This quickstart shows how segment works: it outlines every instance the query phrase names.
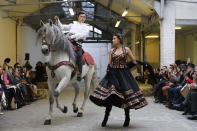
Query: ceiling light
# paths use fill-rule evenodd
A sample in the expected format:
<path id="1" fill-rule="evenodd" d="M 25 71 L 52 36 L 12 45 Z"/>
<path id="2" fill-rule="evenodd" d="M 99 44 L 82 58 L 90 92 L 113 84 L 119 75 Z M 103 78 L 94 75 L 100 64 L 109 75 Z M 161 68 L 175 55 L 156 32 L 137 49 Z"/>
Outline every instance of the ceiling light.
<path id="1" fill-rule="evenodd" d="M 116 22 L 115 27 L 119 27 L 119 25 L 121 21 L 120 20 Z"/>
<path id="2" fill-rule="evenodd" d="M 159 36 L 157 35 L 149 35 L 144 38 L 159 38 Z"/>
<path id="3" fill-rule="evenodd" d="M 122 15 L 123 17 L 127 15 L 128 11 L 128 9 L 126 8 L 123 13 Z"/>
<path id="4" fill-rule="evenodd" d="M 183 28 L 181 27 L 176 26 L 175 29 L 175 30 L 179 30 Z"/>
<path id="5" fill-rule="evenodd" d="M 66 2 L 69 0 L 62 0 Z"/>
<path id="6" fill-rule="evenodd" d="M 69 11 L 72 16 L 74 15 L 74 12 L 72 8 L 69 8 Z"/>

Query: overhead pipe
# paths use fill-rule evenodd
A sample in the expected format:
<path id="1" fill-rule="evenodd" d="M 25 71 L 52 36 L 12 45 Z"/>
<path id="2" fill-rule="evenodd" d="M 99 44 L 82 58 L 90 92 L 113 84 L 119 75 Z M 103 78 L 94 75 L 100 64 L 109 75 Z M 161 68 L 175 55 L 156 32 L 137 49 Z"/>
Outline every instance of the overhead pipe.
<path id="1" fill-rule="evenodd" d="M 160 20 L 163 20 L 164 14 L 164 0 L 161 0 L 160 5 Z"/>
<path id="2" fill-rule="evenodd" d="M 9 2 L 8 3 L 12 4 L 16 4 L 16 0 L 5 0 Z"/>
<path id="3" fill-rule="evenodd" d="M 65 1 L 52 1 L 50 2 L 35 2 L 27 3 L 23 3 L 9 4 L 1 4 L 0 7 L 7 6 L 20 6 L 33 5 L 47 4 L 54 4 L 61 3 L 65 3 Z M 89 1 L 85 0 L 70 0 L 70 2 L 94 2 L 91 0 L 87 0 Z"/>
<path id="4" fill-rule="evenodd" d="M 61 12 L 54 12 L 52 13 L 48 13 L 36 14 L 28 15 L 31 16 L 38 16 L 51 15 L 56 14 Z M 117 16 L 118 19 L 125 18 L 130 18 L 137 17 L 135 18 L 139 17 L 137 18 L 148 17 L 146 16 L 127 16 L 123 17 L 121 16 Z M 3 10 L 9 13 L 10 12 L 14 12 L 24 14 L 28 14 L 33 12 L 29 12 L 15 11 L 9 11 Z M 99 16 L 103 18 L 108 18 L 110 17 L 106 16 L 94 14 L 89 13 L 89 15 Z M 11 16 L 7 17 L 3 17 L 3 18 L 16 17 L 25 17 L 23 16 Z"/>

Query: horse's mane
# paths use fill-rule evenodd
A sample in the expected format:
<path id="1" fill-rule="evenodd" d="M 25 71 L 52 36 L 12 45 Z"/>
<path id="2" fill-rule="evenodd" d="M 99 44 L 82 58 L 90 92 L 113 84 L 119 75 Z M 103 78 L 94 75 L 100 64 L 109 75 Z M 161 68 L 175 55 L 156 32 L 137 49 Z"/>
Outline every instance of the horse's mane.
<path id="1" fill-rule="evenodd" d="M 46 31 L 47 32 L 46 39 L 46 40 L 49 44 L 49 42 L 53 42 L 54 44 L 53 43 L 53 48 L 57 51 L 64 51 L 68 54 L 71 59 L 75 61 L 76 57 L 75 59 L 75 53 L 73 49 L 72 44 L 67 38 L 60 28 L 57 26 L 53 24 L 52 23 L 52 27 L 49 23 L 45 24 L 38 30 L 38 34 L 40 38 L 42 33 L 42 32 Z"/>

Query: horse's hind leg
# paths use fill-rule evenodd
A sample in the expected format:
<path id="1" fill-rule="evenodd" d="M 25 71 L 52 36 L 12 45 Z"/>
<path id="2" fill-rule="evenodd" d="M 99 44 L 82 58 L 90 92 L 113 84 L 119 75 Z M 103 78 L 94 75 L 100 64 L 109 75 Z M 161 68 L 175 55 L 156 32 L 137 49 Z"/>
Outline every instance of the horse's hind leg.
<path id="1" fill-rule="evenodd" d="M 67 113 L 67 109 L 68 110 L 66 106 L 62 107 L 61 107 L 59 103 L 58 96 L 55 96 L 56 104 L 58 109 L 60 109 L 60 111 L 64 112 L 62 113 Z"/>
<path id="2" fill-rule="evenodd" d="M 83 116 L 84 108 L 88 98 L 90 91 L 90 85 L 92 77 L 92 73 L 88 75 L 85 77 L 85 85 L 84 98 L 83 103 L 81 107 L 79 113 L 78 111 L 77 117 L 82 117 Z"/>
<path id="3" fill-rule="evenodd" d="M 76 82 L 72 84 L 74 88 L 75 92 L 75 95 L 73 103 L 73 112 L 76 113 L 78 112 L 77 102 L 76 104 L 79 93 L 79 87 L 78 82 Z"/>

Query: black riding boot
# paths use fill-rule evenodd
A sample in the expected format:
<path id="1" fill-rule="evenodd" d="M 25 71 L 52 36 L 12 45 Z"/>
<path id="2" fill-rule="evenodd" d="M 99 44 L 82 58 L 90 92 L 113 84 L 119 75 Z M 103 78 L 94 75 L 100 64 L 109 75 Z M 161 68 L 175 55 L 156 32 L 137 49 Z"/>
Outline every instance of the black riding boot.
<path id="1" fill-rule="evenodd" d="M 77 54 L 77 61 L 76 62 L 78 66 L 79 74 L 77 74 L 77 80 L 80 81 L 81 81 L 82 65 L 82 49 L 80 45 L 78 45 L 78 51 L 76 52 Z"/>
<path id="2" fill-rule="evenodd" d="M 130 109 L 124 109 L 125 113 L 125 121 L 123 125 L 123 127 L 128 127 L 130 122 L 130 113 L 129 115 Z"/>
<path id="3" fill-rule="evenodd" d="M 101 126 L 104 127 L 106 126 L 108 119 L 109 116 L 112 108 L 112 106 L 107 106 L 109 107 L 106 107 L 104 119 Z"/>
<path id="4" fill-rule="evenodd" d="M 82 69 L 82 56 L 78 58 L 78 63 L 77 61 L 78 66 L 79 74 L 77 74 L 77 80 L 80 81 L 81 81 L 81 77 Z"/>

